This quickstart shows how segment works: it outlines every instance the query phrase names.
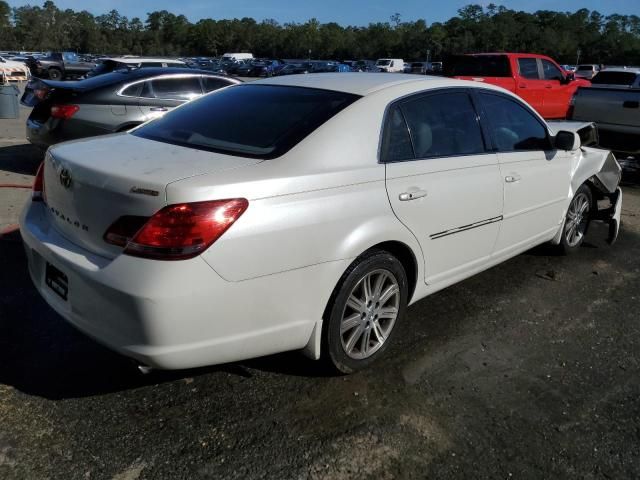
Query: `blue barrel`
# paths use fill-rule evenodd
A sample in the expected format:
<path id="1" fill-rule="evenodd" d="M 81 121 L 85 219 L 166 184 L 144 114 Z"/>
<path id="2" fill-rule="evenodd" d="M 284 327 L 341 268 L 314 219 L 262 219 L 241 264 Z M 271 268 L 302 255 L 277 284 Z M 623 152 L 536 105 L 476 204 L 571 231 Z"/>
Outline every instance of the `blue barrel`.
<path id="1" fill-rule="evenodd" d="M 19 117 L 19 104 L 18 97 L 20 92 L 18 87 L 15 85 L 0 85 L 0 119 L 15 119 Z"/>

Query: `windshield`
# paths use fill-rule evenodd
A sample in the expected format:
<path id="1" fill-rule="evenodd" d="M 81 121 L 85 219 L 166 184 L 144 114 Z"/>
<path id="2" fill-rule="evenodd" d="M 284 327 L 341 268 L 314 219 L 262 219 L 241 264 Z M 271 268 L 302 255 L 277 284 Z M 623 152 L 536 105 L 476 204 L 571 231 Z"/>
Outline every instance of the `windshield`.
<path id="1" fill-rule="evenodd" d="M 389 60 L 378 60 L 376 64 L 376 65 L 385 66 L 389 65 L 392 62 Z"/>
<path id="2" fill-rule="evenodd" d="M 136 130 L 133 134 L 143 138 L 197 149 L 257 158 L 274 158 L 283 154 L 294 146 L 310 133 L 360 97 L 349 93 L 299 87 L 264 85 L 241 85 L 222 90 L 193 101 Z"/>

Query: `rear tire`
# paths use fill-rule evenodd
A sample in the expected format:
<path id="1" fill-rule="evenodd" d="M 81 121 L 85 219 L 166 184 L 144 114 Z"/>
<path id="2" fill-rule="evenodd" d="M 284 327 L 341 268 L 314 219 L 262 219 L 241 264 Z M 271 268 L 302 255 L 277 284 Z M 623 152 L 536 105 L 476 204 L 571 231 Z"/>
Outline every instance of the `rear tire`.
<path id="1" fill-rule="evenodd" d="M 366 368 L 382 356 L 392 342 L 394 333 L 406 310 L 408 298 L 408 284 L 406 272 L 399 260 L 386 251 L 372 250 L 355 260 L 343 275 L 331 298 L 326 312 L 323 333 L 323 354 L 327 362 L 337 371 L 346 374 Z"/>
<path id="2" fill-rule="evenodd" d="M 581 246 L 584 241 L 589 225 L 592 213 L 593 203 L 593 197 L 590 189 L 587 185 L 583 184 L 576 192 L 569 205 L 563 226 L 563 230 L 559 247 L 562 253 L 567 254 L 575 253 Z"/>
<path id="3" fill-rule="evenodd" d="M 62 72 L 60 69 L 56 68 L 50 68 L 48 71 L 48 75 L 51 80 L 62 80 L 63 76 Z"/>

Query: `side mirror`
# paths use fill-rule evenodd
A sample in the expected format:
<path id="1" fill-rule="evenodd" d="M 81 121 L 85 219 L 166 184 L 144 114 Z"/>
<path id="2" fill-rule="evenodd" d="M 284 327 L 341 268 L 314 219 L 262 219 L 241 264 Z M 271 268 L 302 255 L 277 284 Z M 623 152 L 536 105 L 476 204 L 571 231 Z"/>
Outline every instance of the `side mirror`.
<path id="1" fill-rule="evenodd" d="M 565 78 L 563 83 L 567 84 L 572 82 L 575 81 L 575 74 L 572 72 L 568 72 Z"/>
<path id="2" fill-rule="evenodd" d="M 559 131 L 556 135 L 554 139 L 554 145 L 557 150 L 574 151 L 578 150 L 581 146 L 581 142 L 580 138 L 576 133 L 568 131 Z"/>

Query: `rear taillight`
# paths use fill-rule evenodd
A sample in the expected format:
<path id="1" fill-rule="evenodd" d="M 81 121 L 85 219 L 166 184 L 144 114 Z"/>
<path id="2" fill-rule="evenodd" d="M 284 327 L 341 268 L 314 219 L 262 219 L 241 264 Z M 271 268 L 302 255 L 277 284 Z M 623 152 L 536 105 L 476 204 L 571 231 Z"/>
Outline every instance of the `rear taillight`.
<path id="1" fill-rule="evenodd" d="M 44 88 L 41 88 L 34 90 L 34 96 L 41 100 L 44 100 L 48 93 L 49 93 L 50 89 L 46 88 L 42 87 Z"/>
<path id="2" fill-rule="evenodd" d="M 81 108 L 77 105 L 53 105 L 51 108 L 51 117 L 59 119 L 69 119 Z"/>
<path id="3" fill-rule="evenodd" d="M 103 237 L 106 242 L 115 245 L 123 247 L 127 244 L 144 225 L 149 219 L 149 217 L 135 216 L 122 216 L 115 223 L 111 225 Z"/>
<path id="4" fill-rule="evenodd" d="M 34 181 L 32 191 L 32 201 L 37 202 L 44 201 L 45 196 L 44 173 L 44 161 L 39 165 Z"/>
<path id="5" fill-rule="evenodd" d="M 108 229 L 104 236 L 105 241 L 117 245 L 125 246 L 124 253 L 134 256 L 163 260 L 180 260 L 195 257 L 205 250 L 219 238 L 244 212 L 248 206 L 248 202 L 245 198 L 178 204 L 168 206 L 159 211 L 145 222 L 139 221 L 145 217 L 121 217 Z"/>

